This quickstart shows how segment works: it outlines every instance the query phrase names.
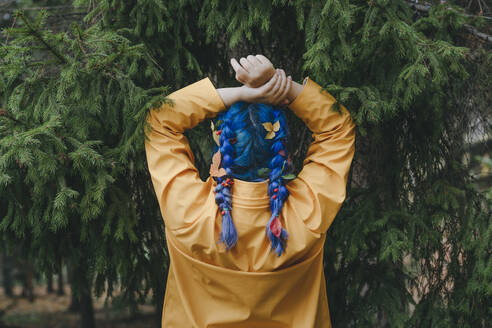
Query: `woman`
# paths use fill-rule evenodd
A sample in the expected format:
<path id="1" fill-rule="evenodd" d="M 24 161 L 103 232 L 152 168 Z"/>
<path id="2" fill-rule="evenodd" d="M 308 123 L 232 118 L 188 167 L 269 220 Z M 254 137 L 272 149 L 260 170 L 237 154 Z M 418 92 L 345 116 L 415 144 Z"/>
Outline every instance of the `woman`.
<path id="1" fill-rule="evenodd" d="M 231 61 L 238 80 L 244 84 L 240 87 L 216 89 L 207 77 L 169 95 L 173 105 L 167 103 L 149 112 L 148 121 L 152 128 L 145 143 L 148 166 L 165 224 L 170 263 L 161 327 L 331 327 L 323 266 L 323 247 L 327 231 L 345 198 L 346 181 L 354 152 L 354 125 L 346 108 L 342 105 L 340 113 L 331 109 L 335 99 L 307 77 L 303 86 L 291 80 L 283 70 L 275 70 L 267 58 L 258 55 Z M 295 179 L 288 181 L 285 176 L 288 160 L 285 144 L 289 140 L 283 112 L 275 107 L 284 104 L 306 123 L 313 134 L 314 141 L 309 147 L 302 171 Z M 211 176 L 204 182 L 200 180 L 188 142 L 183 132 L 207 118 L 215 118 L 212 132 L 218 145 L 211 168 Z"/>

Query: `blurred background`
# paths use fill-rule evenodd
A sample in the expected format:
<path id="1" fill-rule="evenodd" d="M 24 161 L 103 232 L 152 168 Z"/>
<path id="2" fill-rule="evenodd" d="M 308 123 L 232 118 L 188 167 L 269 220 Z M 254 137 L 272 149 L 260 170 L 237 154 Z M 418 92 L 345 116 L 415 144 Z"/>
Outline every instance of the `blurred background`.
<path id="1" fill-rule="evenodd" d="M 492 4 L 484 0 L 425 1 L 397 0 L 208 0 L 68 1 L 0 0 L 0 327 L 159 327 L 169 264 L 163 222 L 147 169 L 144 150 L 145 116 L 149 109 L 160 105 L 167 94 L 208 75 L 217 87 L 237 86 L 229 59 L 261 53 L 300 82 L 308 75 L 349 109 L 357 126 L 356 152 L 347 184 L 347 199 L 327 235 L 324 266 L 333 327 L 488 327 L 492 319 L 492 233 L 491 216 L 492 194 L 492 96 Z M 213 142 L 207 120 L 187 133 L 202 180 L 207 178 Z M 289 148 L 297 174 L 312 137 L 303 123 L 287 111 L 292 139 Z"/>

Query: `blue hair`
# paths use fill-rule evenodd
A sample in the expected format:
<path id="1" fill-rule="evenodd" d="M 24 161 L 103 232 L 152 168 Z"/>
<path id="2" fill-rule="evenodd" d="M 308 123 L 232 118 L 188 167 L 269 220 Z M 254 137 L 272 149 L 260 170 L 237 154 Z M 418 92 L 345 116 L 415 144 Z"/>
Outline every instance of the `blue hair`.
<path id="1" fill-rule="evenodd" d="M 283 205 L 289 194 L 282 176 L 290 169 L 287 149 L 288 131 L 284 111 L 264 104 L 251 104 L 243 102 L 237 102 L 214 119 L 214 125 L 220 132 L 219 145 L 214 151 L 220 150 L 222 156 L 221 165 L 226 170 L 226 175 L 216 178 L 218 183 L 215 192 L 215 199 L 221 211 L 222 217 L 222 229 L 220 235 L 219 242 L 223 242 L 228 250 L 237 243 L 237 233 L 231 215 L 231 188 L 233 184 L 233 178 L 247 181 L 262 181 L 269 177 L 268 193 L 270 200 L 271 216 L 266 226 L 266 234 L 271 243 L 271 248 L 280 256 L 284 251 L 288 237 L 288 232 L 280 225 L 280 216 Z M 265 138 L 268 132 L 262 124 L 268 122 L 272 124 L 279 122 L 279 128 L 272 139 Z"/>

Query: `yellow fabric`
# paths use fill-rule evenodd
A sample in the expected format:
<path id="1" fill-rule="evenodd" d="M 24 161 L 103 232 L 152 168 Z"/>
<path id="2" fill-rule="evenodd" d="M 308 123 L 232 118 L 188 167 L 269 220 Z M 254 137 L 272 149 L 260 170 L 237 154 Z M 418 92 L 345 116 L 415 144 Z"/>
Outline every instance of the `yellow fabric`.
<path id="1" fill-rule="evenodd" d="M 270 248 L 270 243 L 265 233 L 265 226 L 271 215 L 267 192 L 268 182 L 251 182 L 236 180 L 232 190 L 232 217 L 238 233 L 238 243 L 227 253 L 223 244 L 218 242 L 222 219 L 214 199 L 215 181 L 209 177 L 205 182 L 200 180 L 187 139 L 182 133 L 206 118 L 215 116 L 226 107 L 210 80 L 206 78 L 168 95 L 175 105 L 165 104 L 150 111 L 147 118 L 153 129 L 147 136 L 145 147 L 149 170 L 164 220 L 170 265 L 163 310 L 162 327 L 168 328 L 203 327 L 296 327 L 331 327 L 323 266 L 323 249 L 326 233 L 344 200 L 348 173 L 353 158 L 355 134 L 354 125 L 346 108 L 341 105 L 341 114 L 331 109 L 335 99 L 309 78 L 302 91 L 289 108 L 304 121 L 313 133 L 314 142 L 310 145 L 302 170 L 297 178 L 286 184 L 290 194 L 283 207 L 280 219 L 289 236 L 285 253 L 278 257 Z"/>

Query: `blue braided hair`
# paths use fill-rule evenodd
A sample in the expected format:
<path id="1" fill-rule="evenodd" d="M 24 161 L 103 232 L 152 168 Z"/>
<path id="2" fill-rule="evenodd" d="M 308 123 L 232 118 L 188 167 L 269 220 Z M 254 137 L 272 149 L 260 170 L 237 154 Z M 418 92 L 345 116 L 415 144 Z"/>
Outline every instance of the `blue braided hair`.
<path id="1" fill-rule="evenodd" d="M 280 224 L 280 216 L 283 205 L 289 195 L 283 176 L 290 168 L 287 149 L 288 131 L 284 111 L 264 104 L 251 104 L 243 102 L 237 102 L 216 117 L 213 122 L 217 131 L 220 135 L 219 144 L 213 152 L 220 150 L 222 157 L 221 166 L 226 170 L 226 175 L 216 178 L 218 183 L 215 189 L 215 200 L 221 211 L 222 217 L 222 229 L 220 235 L 219 242 L 223 242 L 228 250 L 237 243 L 237 233 L 231 215 L 231 189 L 234 179 L 249 181 L 262 181 L 269 178 L 268 194 L 270 199 L 271 216 L 266 226 L 266 234 L 270 241 L 272 249 L 280 256 L 285 250 L 288 233 Z M 268 132 L 262 123 L 271 123 L 272 125 L 277 122 L 278 130 L 274 132 L 273 138 L 266 138 Z"/>

